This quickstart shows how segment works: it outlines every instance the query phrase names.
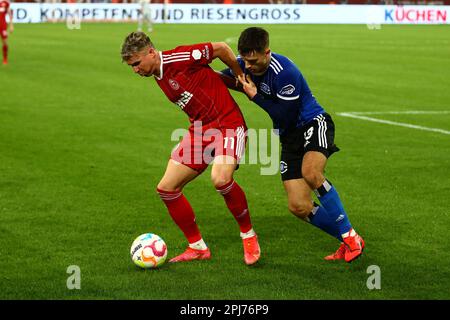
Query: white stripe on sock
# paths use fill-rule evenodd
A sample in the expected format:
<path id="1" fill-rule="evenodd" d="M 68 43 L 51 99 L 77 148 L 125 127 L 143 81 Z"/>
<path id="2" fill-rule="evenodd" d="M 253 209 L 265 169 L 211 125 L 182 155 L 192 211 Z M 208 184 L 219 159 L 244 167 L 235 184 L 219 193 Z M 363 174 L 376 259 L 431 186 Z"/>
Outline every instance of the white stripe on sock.
<path id="1" fill-rule="evenodd" d="M 241 231 L 240 235 L 242 239 L 246 239 L 252 237 L 256 235 L 255 230 L 254 232 L 253 228 L 248 231 L 249 232 L 243 233 Z"/>
<path id="2" fill-rule="evenodd" d="M 207 248 L 207 246 L 203 239 L 200 239 L 199 241 L 192 243 L 189 244 L 189 247 L 193 248 L 191 249 L 202 250 L 206 250 Z"/>

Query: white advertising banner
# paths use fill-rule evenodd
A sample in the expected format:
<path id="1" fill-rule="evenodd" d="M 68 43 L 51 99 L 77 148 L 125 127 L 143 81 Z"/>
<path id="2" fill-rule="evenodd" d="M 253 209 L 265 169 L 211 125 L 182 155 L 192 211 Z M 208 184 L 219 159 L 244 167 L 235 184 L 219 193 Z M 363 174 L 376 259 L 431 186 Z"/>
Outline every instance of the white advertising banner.
<path id="1" fill-rule="evenodd" d="M 179 23 L 242 24 L 449 24 L 450 6 L 394 6 L 372 5 L 244 5 L 240 4 L 230 5 L 206 4 L 170 4 L 166 6 L 162 4 L 152 4 L 152 18 L 157 23 Z M 140 14 L 140 4 L 95 4 L 81 3 L 73 4 L 23 3 L 12 3 L 15 23 L 37 23 L 53 21 L 64 21 L 68 19 L 76 19 L 96 22 L 111 21 L 120 22 L 137 20 Z"/>

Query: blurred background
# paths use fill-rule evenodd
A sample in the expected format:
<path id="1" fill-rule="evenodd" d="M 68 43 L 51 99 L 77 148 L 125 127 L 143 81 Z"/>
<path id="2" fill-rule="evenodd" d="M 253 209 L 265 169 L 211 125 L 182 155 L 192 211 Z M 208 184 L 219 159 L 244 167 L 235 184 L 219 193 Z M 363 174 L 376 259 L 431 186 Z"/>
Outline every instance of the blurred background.
<path id="1" fill-rule="evenodd" d="M 140 1 L 101 0 L 75 1 L 47 1 L 13 0 L 14 31 L 8 34 L 8 64 L 0 66 L 0 299 L 416 299 L 450 299 L 450 211 L 447 197 L 450 193 L 450 43 L 449 8 L 450 0 L 431 1 L 375 0 L 210 0 L 152 0 L 151 13 L 154 23 L 144 29 L 159 50 L 168 50 L 183 44 L 226 41 L 237 55 L 238 36 L 247 27 L 257 25 L 269 30 L 271 51 L 287 56 L 300 68 L 317 100 L 333 118 L 336 125 L 336 143 L 341 149 L 327 164 L 327 177 L 336 185 L 355 229 L 364 237 L 367 246 L 362 259 L 351 264 L 326 262 L 322 257 L 336 250 L 339 243 L 291 215 L 287 207 L 286 195 L 278 174 L 261 176 L 262 163 L 241 165 L 235 177 L 245 190 L 264 255 L 256 268 L 248 268 L 242 261 L 242 246 L 234 220 L 212 185 L 209 171 L 183 189 L 196 213 L 200 228 L 214 256 L 210 262 L 165 266 L 147 273 L 136 269 L 129 256 L 131 242 L 140 234 L 153 231 L 166 241 L 170 258 L 185 248 L 185 239 L 172 221 L 155 190 L 176 141 L 170 140 L 174 130 L 188 127 L 188 119 L 160 90 L 153 78 L 142 80 L 121 60 L 120 49 L 125 36 L 141 27 L 137 20 L 142 14 Z M 240 93 L 232 92 L 250 128 L 270 131 L 272 123 L 266 113 Z M 78 265 L 81 271 L 81 290 L 69 290 L 66 285 L 69 265 Z M 370 265 L 381 269 L 381 290 L 370 290 L 366 284 Z M 216 71 L 226 68 L 217 58 L 211 65 Z M 171 18 L 162 24 L 165 10 Z"/>
<path id="2" fill-rule="evenodd" d="M 194 3 L 199 4 L 203 3 L 214 4 L 289 4 L 356 4 L 360 5 L 365 4 L 399 5 L 450 5 L 450 0 L 371 0 L 335 0 L 337 1 L 329 0 L 166 0 L 168 1 L 160 0 L 152 0 L 151 3 Z M 138 3 L 140 0 L 60 0 L 47 0 L 43 1 L 35 0 L 18 0 L 13 2 L 44 3 Z"/>

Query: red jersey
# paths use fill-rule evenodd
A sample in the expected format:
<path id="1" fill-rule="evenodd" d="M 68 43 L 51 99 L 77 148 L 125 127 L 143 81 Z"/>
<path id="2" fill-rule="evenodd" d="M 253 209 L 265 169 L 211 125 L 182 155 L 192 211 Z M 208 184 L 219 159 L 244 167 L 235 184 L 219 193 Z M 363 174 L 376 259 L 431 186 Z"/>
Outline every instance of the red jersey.
<path id="1" fill-rule="evenodd" d="M 1 27 L 5 28 L 7 24 L 6 21 L 6 16 L 8 12 L 10 5 L 11 4 L 7 1 L 4 1 L 0 0 L 0 29 Z"/>
<path id="2" fill-rule="evenodd" d="M 171 101 L 180 107 L 189 117 L 190 122 L 198 121 L 202 121 L 202 125 L 207 125 L 210 127 L 221 128 L 236 125 L 246 125 L 239 107 L 232 97 L 227 88 L 215 71 L 208 65 L 212 62 L 213 48 L 211 43 L 204 43 L 188 46 L 180 46 L 172 50 L 164 51 L 160 52 L 161 64 L 160 77 L 155 77 L 156 81 L 167 97 Z"/>

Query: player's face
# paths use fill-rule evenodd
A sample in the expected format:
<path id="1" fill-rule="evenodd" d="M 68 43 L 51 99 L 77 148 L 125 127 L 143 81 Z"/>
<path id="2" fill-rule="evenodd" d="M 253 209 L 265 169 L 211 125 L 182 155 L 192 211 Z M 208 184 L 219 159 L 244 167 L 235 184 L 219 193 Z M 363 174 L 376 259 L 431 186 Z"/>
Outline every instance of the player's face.
<path id="1" fill-rule="evenodd" d="M 261 75 L 265 73 L 269 66 L 270 62 L 270 49 L 267 49 L 263 52 L 258 52 L 254 51 L 250 53 L 245 55 L 241 55 L 241 56 L 245 63 L 245 67 L 251 74 L 256 75 Z"/>
<path id="2" fill-rule="evenodd" d="M 159 73 L 160 67 L 159 69 L 160 60 L 158 54 L 154 48 L 146 48 L 139 52 L 134 54 L 127 62 L 128 65 L 132 67 L 133 71 L 141 76 L 149 77 L 156 73 Z"/>

